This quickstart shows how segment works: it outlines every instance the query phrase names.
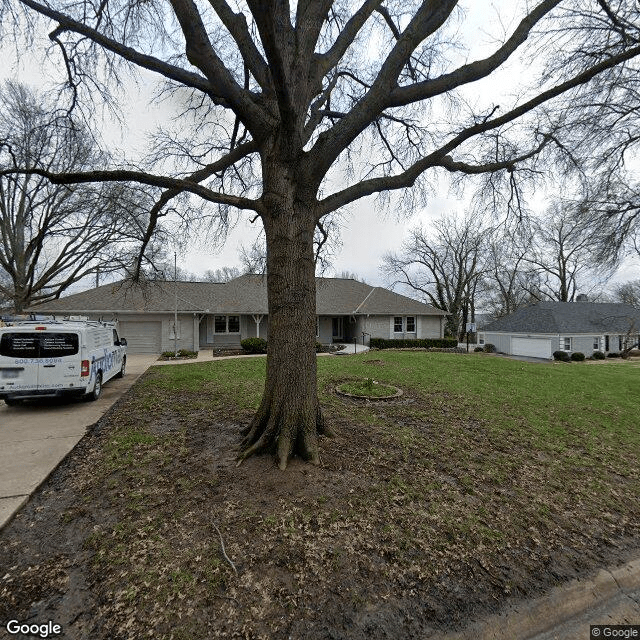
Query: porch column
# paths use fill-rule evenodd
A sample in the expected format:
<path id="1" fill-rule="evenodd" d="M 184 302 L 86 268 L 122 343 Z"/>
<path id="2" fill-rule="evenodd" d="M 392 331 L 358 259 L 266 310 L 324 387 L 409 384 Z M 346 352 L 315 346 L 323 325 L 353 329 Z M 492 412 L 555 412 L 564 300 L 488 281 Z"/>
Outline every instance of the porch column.
<path id="1" fill-rule="evenodd" d="M 259 314 L 261 315 L 252 315 L 253 320 L 256 324 L 256 337 L 260 338 L 259 333 L 259 327 L 261 322 L 263 318 L 263 314 Z"/>

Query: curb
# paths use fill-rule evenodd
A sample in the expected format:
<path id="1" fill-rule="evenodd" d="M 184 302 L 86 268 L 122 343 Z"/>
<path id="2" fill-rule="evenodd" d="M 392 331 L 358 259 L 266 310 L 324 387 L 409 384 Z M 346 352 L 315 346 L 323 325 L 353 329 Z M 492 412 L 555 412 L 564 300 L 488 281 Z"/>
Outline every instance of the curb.
<path id="1" fill-rule="evenodd" d="M 574 580 L 564 585 L 554 588 L 545 596 L 510 607 L 502 613 L 472 624 L 460 632 L 433 636 L 432 640 L 533 640 L 536 636 L 550 632 L 560 625 L 569 623 L 577 617 L 609 604 L 621 596 L 625 596 L 640 589 L 640 557 L 621 566 L 607 570 L 601 569 L 594 578 L 587 580 Z M 584 639 L 588 638 L 588 628 Z"/>

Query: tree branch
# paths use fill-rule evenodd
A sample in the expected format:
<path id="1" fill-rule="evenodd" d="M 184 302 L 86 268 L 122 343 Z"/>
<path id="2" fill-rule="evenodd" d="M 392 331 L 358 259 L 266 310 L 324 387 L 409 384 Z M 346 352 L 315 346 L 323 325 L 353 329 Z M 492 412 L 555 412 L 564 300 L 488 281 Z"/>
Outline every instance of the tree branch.
<path id="1" fill-rule="evenodd" d="M 256 140 L 262 136 L 267 123 L 267 113 L 255 103 L 249 92 L 240 87 L 217 54 L 211 43 L 199 12 L 193 0 L 170 0 L 172 7 L 179 22 L 186 42 L 186 56 L 190 63 L 199 69 L 205 75 L 209 82 L 210 90 L 217 98 L 218 102 L 224 102 L 230 106 L 236 114 L 241 118 Z"/>
<path id="2" fill-rule="evenodd" d="M 45 16 L 58 23 L 64 31 L 70 31 L 84 36 L 101 47 L 142 68 L 158 73 L 167 78 L 207 94 L 215 103 L 226 107 L 230 106 L 222 99 L 216 99 L 206 78 L 177 66 L 167 63 L 149 55 L 143 54 L 108 37 L 96 30 L 66 15 L 33 0 L 18 0 L 23 4 L 40 14 Z M 59 34 L 61 30 L 57 28 L 54 32 Z"/>
<path id="3" fill-rule="evenodd" d="M 328 131 L 321 133 L 314 147 L 315 161 L 314 172 L 324 175 L 343 150 L 373 121 L 377 119 L 387 105 L 390 93 L 395 87 L 399 76 L 404 66 L 408 64 L 414 51 L 420 44 L 444 24 L 457 4 L 457 0 L 425 0 L 417 11 L 385 60 L 371 88 L 359 102 L 352 108 L 350 112 Z"/>
<path id="4" fill-rule="evenodd" d="M 466 128 L 444 145 L 413 164 L 406 172 L 392 176 L 385 176 L 364 181 L 326 198 L 320 203 L 320 215 L 324 215 L 329 211 L 342 207 L 357 199 L 377 192 L 411 187 L 421 174 L 428 169 L 437 166 L 452 166 L 453 159 L 447 160 L 446 156 L 470 138 L 500 127 L 513 121 L 548 101 L 572 89 L 588 82 L 602 72 L 640 55 L 640 46 L 637 46 L 610 57 L 572 78 L 551 88 L 499 117 L 482 121 Z M 488 169 L 481 171 L 467 165 L 468 173 L 486 173 L 492 166 L 494 171 L 512 165 L 517 161 L 531 157 L 531 151 L 518 159 L 505 160 L 498 166 L 494 163 L 483 165 Z M 548 142 L 552 138 L 548 136 L 544 139 Z M 461 163 L 461 169 L 466 167 Z"/>
<path id="5" fill-rule="evenodd" d="M 269 68 L 251 37 L 244 13 L 234 13 L 225 0 L 208 0 L 210 4 L 236 43 L 246 65 L 264 92 L 272 89 L 272 83 Z"/>
<path id="6" fill-rule="evenodd" d="M 146 185 L 192 193 L 210 202 L 236 207 L 240 209 L 248 209 L 260 212 L 261 206 L 259 201 L 213 191 L 187 179 L 174 178 L 166 176 L 159 176 L 140 171 L 126 170 L 110 170 L 79 172 L 58 173 L 36 168 L 30 169 L 11 169 L 0 171 L 0 177 L 17 174 L 28 175 L 39 175 L 47 179 L 54 184 L 70 184 L 100 182 L 135 182 Z"/>
<path id="7" fill-rule="evenodd" d="M 463 66 L 451 72 L 436 78 L 406 86 L 393 88 L 389 96 L 386 107 L 397 107 L 434 97 L 466 84 L 486 77 L 496 70 L 526 41 L 533 27 L 546 15 L 559 4 L 561 0 L 545 0 L 523 19 L 508 40 L 495 52 L 489 57 Z"/>

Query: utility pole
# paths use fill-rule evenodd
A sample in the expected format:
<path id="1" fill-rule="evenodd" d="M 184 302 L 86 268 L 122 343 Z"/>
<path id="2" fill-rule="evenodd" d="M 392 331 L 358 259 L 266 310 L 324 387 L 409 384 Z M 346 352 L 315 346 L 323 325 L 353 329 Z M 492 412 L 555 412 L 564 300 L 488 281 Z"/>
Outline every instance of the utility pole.
<path id="1" fill-rule="evenodd" d="M 178 315 L 178 306 L 177 283 L 177 254 L 178 253 L 174 252 L 174 293 L 175 297 L 174 314 L 174 354 L 176 358 L 178 355 L 177 343 Z"/>

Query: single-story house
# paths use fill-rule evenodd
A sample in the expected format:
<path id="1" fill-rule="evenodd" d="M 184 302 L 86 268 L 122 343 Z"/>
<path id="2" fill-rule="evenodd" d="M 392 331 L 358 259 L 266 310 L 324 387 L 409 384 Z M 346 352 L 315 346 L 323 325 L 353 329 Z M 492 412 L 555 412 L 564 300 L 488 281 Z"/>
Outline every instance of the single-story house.
<path id="1" fill-rule="evenodd" d="M 124 282 L 104 285 L 34 307 L 30 311 L 43 314 L 87 316 L 91 319 L 118 320 L 120 336 L 127 339 L 130 353 L 158 353 L 174 349 L 174 321 L 176 306 L 178 311 L 177 336 L 177 349 L 238 348 L 242 339 L 253 337 L 268 339 L 269 327 L 266 276 L 247 274 L 224 283 L 154 281 L 141 286 L 133 286 Z M 381 287 L 374 287 L 352 279 L 330 278 L 316 278 L 317 339 L 322 343 L 363 341 L 366 345 L 371 337 L 390 338 L 443 338 L 446 312 Z"/>
<path id="2" fill-rule="evenodd" d="M 619 352 L 628 346 L 637 344 L 640 332 L 640 309 L 626 304 L 585 302 L 549 302 L 533 304 L 485 325 L 479 336 L 480 344 L 492 343 L 500 353 L 551 359 L 554 351 L 583 352 L 587 357 L 597 350 L 605 353 Z"/>

